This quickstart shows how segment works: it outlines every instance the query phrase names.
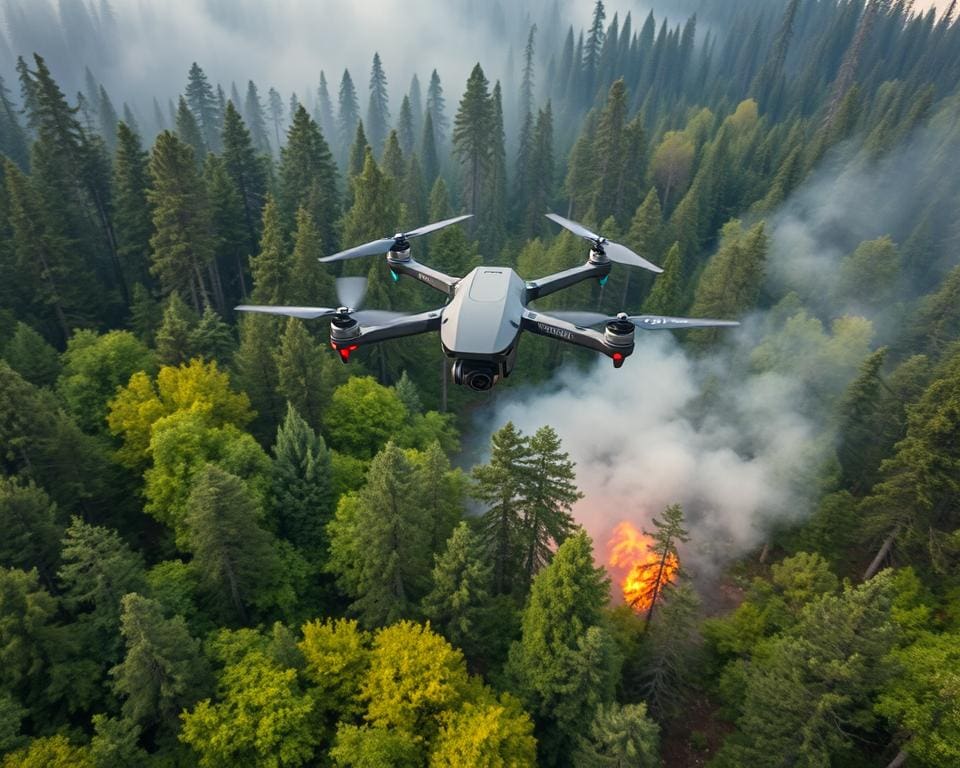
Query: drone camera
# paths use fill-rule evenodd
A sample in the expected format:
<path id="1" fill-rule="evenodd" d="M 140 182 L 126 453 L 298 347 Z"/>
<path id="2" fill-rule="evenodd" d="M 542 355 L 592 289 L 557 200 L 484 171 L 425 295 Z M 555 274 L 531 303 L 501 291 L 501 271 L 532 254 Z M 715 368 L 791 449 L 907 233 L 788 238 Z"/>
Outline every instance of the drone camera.
<path id="1" fill-rule="evenodd" d="M 459 359 L 453 363 L 453 374 L 454 382 L 459 385 L 465 385 L 475 391 L 481 392 L 490 390 L 500 378 L 499 366 L 490 362 Z"/>

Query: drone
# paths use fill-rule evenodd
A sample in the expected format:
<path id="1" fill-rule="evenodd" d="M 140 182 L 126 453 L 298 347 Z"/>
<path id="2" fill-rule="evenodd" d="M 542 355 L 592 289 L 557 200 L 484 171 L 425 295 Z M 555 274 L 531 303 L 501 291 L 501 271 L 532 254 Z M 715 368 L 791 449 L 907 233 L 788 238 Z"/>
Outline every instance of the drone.
<path id="1" fill-rule="evenodd" d="M 318 260 L 324 264 L 371 256 L 384 256 L 394 281 L 403 275 L 416 279 L 448 297 L 444 306 L 414 315 L 359 309 L 365 287 L 365 277 L 344 277 L 337 280 L 339 308 L 247 305 L 236 306 L 237 311 L 265 313 L 307 319 L 330 317 L 330 344 L 345 364 L 360 346 L 438 331 L 444 355 L 452 361 L 453 382 L 481 392 L 491 389 L 514 370 L 520 335 L 525 331 L 596 351 L 610 357 L 618 370 L 635 349 L 635 329 L 658 330 L 737 326 L 736 321 L 622 314 L 612 316 L 595 312 L 543 312 L 529 307 L 530 303 L 586 280 L 596 279 L 605 285 L 614 262 L 660 273 L 664 270 L 620 244 L 610 241 L 572 220 L 550 213 L 548 218 L 591 244 L 586 264 L 533 280 L 526 280 L 509 267 L 479 266 L 463 277 L 449 276 L 414 260 L 409 241 L 471 218 L 469 213 L 357 246 Z M 603 325 L 602 332 L 593 327 Z"/>

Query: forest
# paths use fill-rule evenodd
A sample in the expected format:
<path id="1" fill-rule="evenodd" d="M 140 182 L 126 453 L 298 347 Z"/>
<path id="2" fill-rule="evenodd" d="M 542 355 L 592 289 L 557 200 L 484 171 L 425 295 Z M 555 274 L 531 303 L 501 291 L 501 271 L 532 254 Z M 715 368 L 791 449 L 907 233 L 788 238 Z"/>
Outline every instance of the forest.
<path id="1" fill-rule="evenodd" d="M 309 92 L 288 93 L 250 72 L 220 83 L 205 73 L 202 48 L 175 73 L 177 95 L 107 82 L 97 75 L 124 34 L 110 3 L 8 1 L 0 11 L 0 610 L 0 767 L 10 768 L 502 766 L 774 768 L 960 766 L 960 13 L 915 7 L 913 0 L 698 0 L 529 2 L 477 11 L 516 48 L 469 64 L 464 82 L 429 64 L 402 84 L 389 76 L 390 45 L 362 39 L 368 72 L 316 53 Z M 330 347 L 328 323 L 233 311 L 239 303 L 337 306 L 336 278 L 366 277 L 365 308 L 421 312 L 443 303 L 416 280 L 393 281 L 381 258 L 319 265 L 332 252 L 466 212 L 473 218 L 416 242 L 417 260 L 456 277 L 480 265 L 508 265 L 528 280 L 584 263 L 589 248 L 543 216 L 552 211 L 580 221 L 664 268 L 660 276 L 616 265 L 605 285 L 591 281 L 539 301 L 537 307 L 740 319 L 741 328 L 638 335 L 637 352 L 622 369 L 554 339 L 524 335 L 515 372 L 489 394 L 455 386 L 435 333 L 359 349 L 345 366 Z"/>

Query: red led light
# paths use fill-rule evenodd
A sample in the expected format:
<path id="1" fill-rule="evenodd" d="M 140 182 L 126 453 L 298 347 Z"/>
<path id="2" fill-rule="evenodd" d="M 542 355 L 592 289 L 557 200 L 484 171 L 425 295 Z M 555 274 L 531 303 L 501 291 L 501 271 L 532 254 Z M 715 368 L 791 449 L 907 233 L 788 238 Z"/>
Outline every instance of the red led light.
<path id="1" fill-rule="evenodd" d="M 342 362 L 347 363 L 351 353 L 358 349 L 358 345 L 352 345 L 344 347 L 338 347 L 335 342 L 331 342 L 331 347 L 337 351 L 341 358 Z"/>
<path id="2" fill-rule="evenodd" d="M 615 368 L 620 368 L 623 364 L 625 360 L 625 356 L 621 353 L 615 352 L 611 355 Z"/>

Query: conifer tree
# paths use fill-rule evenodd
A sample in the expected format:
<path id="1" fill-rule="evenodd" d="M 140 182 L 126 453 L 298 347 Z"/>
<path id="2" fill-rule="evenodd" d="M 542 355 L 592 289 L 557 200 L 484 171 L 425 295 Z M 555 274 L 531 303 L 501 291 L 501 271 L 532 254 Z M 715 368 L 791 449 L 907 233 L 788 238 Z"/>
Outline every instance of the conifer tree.
<path id="1" fill-rule="evenodd" d="M 246 623 L 251 615 L 265 611 L 283 599 L 284 565 L 280 558 L 274 538 L 258 525 L 259 512 L 252 496 L 241 479 L 213 465 L 207 465 L 194 480 L 187 506 L 186 526 L 188 547 L 205 589 L 214 605 L 223 615 Z"/>
<path id="2" fill-rule="evenodd" d="M 388 624 L 416 614 L 416 604 L 429 590 L 430 552 L 424 510 L 416 502 L 412 468 L 401 449 L 390 441 L 374 458 L 370 466 L 367 483 L 359 493 L 342 497 L 335 519 L 330 525 L 331 545 L 331 568 L 354 601 L 351 606 L 363 625 L 373 627 Z"/>
<path id="3" fill-rule="evenodd" d="M 601 51 L 605 42 L 604 25 L 606 15 L 603 0 L 596 0 L 591 25 L 583 49 L 582 62 L 584 77 L 582 94 L 577 94 L 578 98 L 582 99 L 583 103 L 588 103 L 598 84 L 597 80 Z"/>
<path id="4" fill-rule="evenodd" d="M 218 152 L 221 146 L 220 142 L 221 122 L 218 112 L 217 97 L 205 74 L 195 61 L 193 62 L 188 73 L 188 81 L 185 91 L 186 103 L 194 117 L 202 137 L 204 146 L 213 152 Z"/>
<path id="5" fill-rule="evenodd" d="M 331 394 L 323 379 L 324 363 L 323 350 L 319 348 L 307 331 L 303 321 L 289 317 L 277 351 L 278 393 L 300 413 L 304 416 L 309 424 L 315 428 L 319 427 L 324 409 Z"/>
<path id="6" fill-rule="evenodd" d="M 57 350 L 45 341 L 43 337 L 32 328 L 23 322 L 17 322 L 14 333 L 3 349 L 3 359 L 25 379 L 37 387 L 51 387 L 56 381 L 61 369 L 61 363 Z"/>
<path id="7" fill-rule="evenodd" d="M 410 223 L 418 226 L 416 222 L 427 221 L 426 192 L 421 165 L 417 154 L 412 152 L 405 164 L 404 174 L 401 184 L 401 202 L 407 218 Z"/>
<path id="8" fill-rule="evenodd" d="M 256 86 L 251 79 L 248 84 L 243 107 L 243 117 L 250 134 L 252 144 L 258 153 L 269 156 L 271 152 L 270 142 L 267 136 L 266 123 L 263 106 Z"/>
<path id="9" fill-rule="evenodd" d="M 596 214 L 590 207 L 593 201 L 593 184 L 595 180 L 594 167 L 594 148 L 596 129 L 596 113 L 592 110 L 584 120 L 580 134 L 576 140 L 570 154 L 567 173 L 564 182 L 564 192 L 569 202 L 567 215 L 582 218 Z"/>
<path id="10" fill-rule="evenodd" d="M 214 239 L 214 255 L 210 271 L 214 305 L 222 312 L 238 298 L 246 296 L 246 279 L 245 275 L 247 247 L 243 205 L 240 194 L 229 174 L 223 157 L 209 154 L 204 165 L 204 179 L 210 207 L 212 232 Z"/>
<path id="11" fill-rule="evenodd" d="M 259 253 L 251 259 L 251 269 L 253 281 L 252 297 L 257 303 L 284 305 L 289 287 L 290 260 L 287 254 L 283 236 L 279 207 L 273 198 L 268 197 L 263 213 L 263 233 Z"/>
<path id="12" fill-rule="evenodd" d="M 486 561 L 481 543 L 466 522 L 461 522 L 454 530 L 442 553 L 436 554 L 432 577 L 433 588 L 422 600 L 423 615 L 431 622 L 431 626 L 456 647 L 461 648 L 467 657 L 473 659 L 483 653 L 483 629 L 490 609 L 491 567 Z"/>
<path id="13" fill-rule="evenodd" d="M 447 129 L 449 125 L 449 121 L 445 113 L 445 100 L 439 74 L 433 69 L 427 91 L 426 110 L 433 124 L 434 140 L 439 147 L 445 145 Z"/>
<path id="14" fill-rule="evenodd" d="M 321 69 L 319 85 L 317 92 L 317 104 L 315 108 L 314 118 L 321 130 L 322 135 L 331 147 L 332 154 L 339 157 L 340 147 L 339 135 L 334 117 L 332 103 L 325 74 Z"/>
<path id="15" fill-rule="evenodd" d="M 573 765 L 572 753 L 585 724 L 592 720 L 599 706 L 612 701 L 620 663 L 609 632 L 604 625 L 603 611 L 608 599 L 609 581 L 603 568 L 594 565 L 591 539 L 581 530 L 567 539 L 557 551 L 551 564 L 535 578 L 523 616 L 521 638 L 511 648 L 507 671 L 537 722 L 538 752 L 541 762 L 557 765 Z"/>
<path id="16" fill-rule="evenodd" d="M 583 497 L 574 484 L 574 464 L 562 449 L 558 435 L 551 427 L 545 426 L 538 429 L 528 442 L 529 455 L 525 460 L 525 479 L 521 491 L 521 505 L 523 512 L 521 539 L 524 578 L 529 583 L 539 570 L 548 563 L 555 548 L 561 544 L 574 529 L 574 522 L 570 511 L 573 503 Z"/>
<path id="17" fill-rule="evenodd" d="M 307 306 L 330 306 L 335 300 L 334 284 L 329 272 L 318 263 L 318 259 L 327 254 L 311 213 L 305 207 L 297 210 L 291 268 L 288 300 L 298 305 Z"/>
<path id="18" fill-rule="evenodd" d="M 202 656 L 199 642 L 191 637 L 183 616 L 165 617 L 161 603 L 131 592 L 122 598 L 120 628 L 126 651 L 123 660 L 110 671 L 115 692 L 123 698 L 123 716 L 149 729 L 156 728 L 163 735 L 172 735 L 178 731 L 180 712 L 202 698 L 209 687 L 209 675 Z"/>
<path id="19" fill-rule="evenodd" d="M 99 91 L 98 107 L 99 125 L 100 134 L 111 153 L 116 150 L 117 138 L 117 127 L 119 120 L 116 110 L 104 87 L 101 85 Z"/>
<path id="20" fill-rule="evenodd" d="M 282 322 L 279 318 L 255 313 L 251 313 L 241 320 L 239 327 L 240 344 L 234 359 L 234 363 L 240 388 L 247 393 L 257 414 L 251 430 L 264 445 L 275 432 L 284 412 L 283 398 L 278 394 L 279 378 L 275 355 L 282 332 Z"/>
<path id="21" fill-rule="evenodd" d="M 681 507 L 675 504 L 667 507 L 663 513 L 663 521 L 652 518 L 654 531 L 650 532 L 644 531 L 645 535 L 652 537 L 654 543 L 651 549 L 657 560 L 657 569 L 648 591 L 643 597 L 643 602 L 650 603 L 645 615 L 645 628 L 649 628 L 654 612 L 663 598 L 663 592 L 668 582 L 667 566 L 670 561 L 680 563 L 677 549 L 678 543 L 686 543 L 689 539 L 688 532 L 683 527 L 684 519 Z"/>
<path id="22" fill-rule="evenodd" d="M 215 361 L 225 368 L 229 363 L 236 348 L 236 343 L 231 326 L 227 325 L 219 314 L 208 304 L 204 309 L 203 313 L 190 333 L 189 340 L 189 345 L 193 354 L 209 361 Z"/>
<path id="23" fill-rule="evenodd" d="M 272 124 L 274 128 L 277 151 L 281 151 L 280 129 L 283 122 L 284 114 L 284 108 L 282 98 L 275 88 L 271 87 L 268 92 L 267 112 L 269 116 L 269 120 Z M 291 103 L 291 118 L 296 112 Z"/>
<path id="24" fill-rule="evenodd" d="M 404 157 L 396 130 L 391 130 L 386 142 L 383 153 L 382 166 L 384 173 L 393 181 L 397 188 L 399 188 L 404 178 Z"/>
<path id="25" fill-rule="evenodd" d="M 262 159 L 257 156 L 249 133 L 232 101 L 226 104 L 224 119 L 222 141 L 224 166 L 235 186 L 242 205 L 245 229 L 247 253 L 253 254 L 257 249 L 260 239 L 260 226 L 266 191 L 266 172 Z"/>
<path id="26" fill-rule="evenodd" d="M 25 174 L 29 169 L 29 154 L 26 135 L 17 116 L 17 112 L 9 98 L 8 91 L 1 76 L 0 78 L 0 153 L 9 157 Z"/>
<path id="27" fill-rule="evenodd" d="M 0 548 L 0 566 L 25 570 L 35 569 L 49 591 L 56 588 L 55 575 L 59 559 L 59 546 L 63 531 L 57 519 L 57 507 L 45 492 L 31 481 L 23 481 L 17 478 L 0 477 L 0 524 L 5 532 Z"/>
<path id="28" fill-rule="evenodd" d="M 491 442 L 491 457 L 488 464 L 474 467 L 472 474 L 474 485 L 470 494 L 491 507 L 481 517 L 480 533 L 483 544 L 493 564 L 493 589 L 496 594 L 505 594 L 515 589 L 523 554 L 521 549 L 523 516 L 521 498 L 525 482 L 525 470 L 530 458 L 529 443 L 511 421 L 492 435 Z"/>
<path id="29" fill-rule="evenodd" d="M 371 150 L 367 140 L 362 121 L 358 121 L 353 142 L 350 146 L 346 166 L 346 181 L 345 210 L 349 210 L 354 201 L 354 185 L 356 177 L 363 172 L 366 153 Z"/>
<path id="30" fill-rule="evenodd" d="M 355 87 L 349 72 L 345 69 L 339 86 L 338 103 L 339 107 L 337 122 L 339 144 L 341 153 L 339 157 L 341 167 L 347 168 L 348 153 L 357 132 L 357 126 L 360 121 L 358 100 Z"/>
<path id="31" fill-rule="evenodd" d="M 366 126 L 370 142 L 374 152 L 378 154 L 382 151 L 389 127 L 390 117 L 388 105 L 387 80 L 380 61 L 379 53 L 375 53 L 372 61 L 369 90 L 370 88 L 370 96 L 368 105 Z"/>
<path id="32" fill-rule="evenodd" d="M 163 313 L 163 319 L 156 333 L 156 341 L 157 361 L 162 365 L 176 366 L 187 362 L 193 357 L 195 352 L 192 342 L 193 333 L 198 321 L 198 315 L 182 301 L 178 292 L 174 291 L 169 297 Z"/>
<path id="33" fill-rule="evenodd" d="M 399 204 L 393 183 L 380 169 L 373 157 L 371 150 L 367 146 L 362 172 L 353 179 L 354 200 L 344 219 L 343 243 L 348 244 L 364 243 L 379 236 L 375 232 L 395 231 L 399 225 Z M 379 280 L 384 279 L 378 270 L 374 275 L 380 275 Z M 370 284 L 371 296 L 374 286 Z"/>
<path id="34" fill-rule="evenodd" d="M 575 764 L 584 768 L 605 768 L 609 766 L 633 766 L 637 768 L 655 768 L 661 764 L 659 753 L 659 726 L 649 717 L 645 703 L 623 705 L 614 703 L 599 707 L 587 731 L 579 738 L 577 751 L 575 755 Z"/>
<path id="35" fill-rule="evenodd" d="M 646 636 L 647 651 L 640 689 L 644 700 L 656 716 L 663 717 L 673 716 L 682 708 L 695 668 L 695 655 L 698 644 L 697 628 L 699 600 L 691 585 L 685 581 L 666 587 L 657 620 L 651 624 Z"/>
<path id="36" fill-rule="evenodd" d="M 420 148 L 420 155 L 423 160 L 423 172 L 425 184 L 432 187 L 440 172 L 440 167 L 436 141 L 436 137 L 431 113 L 429 111 L 425 114 L 422 138 Z"/>
<path id="37" fill-rule="evenodd" d="M 288 402 L 286 416 L 277 433 L 273 451 L 274 456 L 271 483 L 270 517 L 277 535 L 289 541 L 309 557 L 324 562 L 328 555 L 328 539 L 326 527 L 333 515 L 335 503 L 331 481 L 331 459 L 323 438 L 304 421 L 292 404 Z"/>
<path id="38" fill-rule="evenodd" d="M 412 119 L 412 127 L 413 135 L 415 140 L 422 134 L 424 118 L 424 107 L 420 82 L 417 73 L 412 76 L 408 95 Z"/>
<path id="39" fill-rule="evenodd" d="M 489 178 L 491 158 L 491 133 L 494 129 L 492 104 L 488 90 L 488 82 L 479 64 L 473 68 L 455 118 L 453 136 L 454 152 L 461 164 L 464 181 L 464 200 L 467 213 L 480 213 L 485 181 Z"/>
<path id="40" fill-rule="evenodd" d="M 179 289 L 189 296 L 195 311 L 200 312 L 209 295 L 207 278 L 205 274 L 213 256 L 213 247 L 209 203 L 190 148 L 171 133 L 165 131 L 157 138 L 150 161 L 150 168 L 153 184 L 148 193 L 148 200 L 152 206 L 154 231 L 150 241 L 153 252 L 152 272 L 158 279 L 165 294 Z"/>
<path id="41" fill-rule="evenodd" d="M 145 283 L 149 276 L 150 237 L 152 233 L 152 214 L 147 198 L 147 188 L 150 182 L 147 153 L 142 150 L 139 136 L 123 121 L 117 127 L 117 144 L 114 169 L 114 224 L 117 240 L 118 252 L 128 284 Z"/>
<path id="42" fill-rule="evenodd" d="M 398 138 L 401 150 L 405 156 L 409 156 L 414 149 L 416 138 L 413 116 L 409 96 L 405 95 L 401 105 L 397 126 Z"/>
<path id="43" fill-rule="evenodd" d="M 203 133 L 194 115 L 187 104 L 186 100 L 181 96 L 179 100 L 176 116 L 176 134 L 181 141 L 192 149 L 194 159 L 198 166 L 202 166 L 205 157 L 207 153 L 207 146 L 204 140 Z"/>
<path id="44" fill-rule="evenodd" d="M 679 243 L 675 243 L 668 252 L 663 267 L 664 271 L 655 281 L 652 289 L 643 306 L 643 311 L 649 314 L 668 315 L 675 315 L 681 312 L 684 301 L 683 278 L 684 268 Z"/>
<path id="45" fill-rule="evenodd" d="M 340 201 L 338 191 L 338 173 L 330 150 L 316 123 L 311 119 L 305 109 L 301 107 L 294 113 L 292 123 L 288 133 L 286 146 L 281 150 L 281 159 L 279 171 L 279 202 L 285 229 L 294 227 L 297 210 L 304 206 L 310 213 L 322 239 L 322 247 L 327 253 L 334 252 L 337 247 L 337 223 L 340 217 Z"/>
<path id="46" fill-rule="evenodd" d="M 480 240 L 491 255 L 500 254 L 506 235 L 506 223 L 507 189 L 505 143 L 503 123 L 502 94 L 500 83 L 496 82 L 491 96 L 490 113 L 489 158 L 489 172 L 484 181 L 484 185 L 480 220 L 476 225 L 481 234 Z"/>

